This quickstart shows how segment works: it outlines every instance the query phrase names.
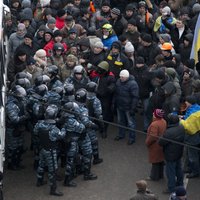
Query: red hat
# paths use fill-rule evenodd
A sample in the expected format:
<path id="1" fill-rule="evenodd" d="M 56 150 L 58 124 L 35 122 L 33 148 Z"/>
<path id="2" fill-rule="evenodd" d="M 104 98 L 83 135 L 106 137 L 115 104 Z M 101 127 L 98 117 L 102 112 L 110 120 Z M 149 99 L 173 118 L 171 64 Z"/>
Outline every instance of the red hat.
<path id="1" fill-rule="evenodd" d="M 164 111 L 161 109 L 155 109 L 153 113 L 156 118 L 163 118 L 164 116 Z"/>

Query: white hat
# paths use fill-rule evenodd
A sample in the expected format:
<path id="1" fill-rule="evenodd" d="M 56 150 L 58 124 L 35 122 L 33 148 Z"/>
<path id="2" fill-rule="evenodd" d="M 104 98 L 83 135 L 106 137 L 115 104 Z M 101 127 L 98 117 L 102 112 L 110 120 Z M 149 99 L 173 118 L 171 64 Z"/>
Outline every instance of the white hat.
<path id="1" fill-rule="evenodd" d="M 127 77 L 128 78 L 129 77 L 129 73 L 128 70 L 122 70 L 119 75 L 121 77 Z"/>
<path id="2" fill-rule="evenodd" d="M 50 0 L 40 0 L 40 3 L 42 7 L 47 7 L 45 6 L 50 5 Z"/>
<path id="3" fill-rule="evenodd" d="M 38 57 L 42 57 L 46 56 L 46 51 L 44 49 L 40 49 L 36 51 L 35 55 Z"/>
<path id="4" fill-rule="evenodd" d="M 165 6 L 162 10 L 162 15 L 170 15 L 171 13 L 171 8 L 169 6 Z"/>
<path id="5" fill-rule="evenodd" d="M 134 46 L 130 43 L 132 42 L 127 42 L 125 46 L 125 52 L 129 53 L 133 53 L 135 49 L 134 50 Z"/>

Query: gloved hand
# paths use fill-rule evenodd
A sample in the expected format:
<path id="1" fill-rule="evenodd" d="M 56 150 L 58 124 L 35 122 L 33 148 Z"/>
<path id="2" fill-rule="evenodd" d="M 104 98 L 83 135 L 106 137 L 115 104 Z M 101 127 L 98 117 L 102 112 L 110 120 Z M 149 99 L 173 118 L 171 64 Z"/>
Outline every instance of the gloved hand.
<path id="1" fill-rule="evenodd" d="M 19 117 L 19 122 L 23 122 L 28 119 L 28 116 L 27 115 L 23 115 Z"/>
<path id="2" fill-rule="evenodd" d="M 97 127 L 99 126 L 94 123 L 92 123 L 90 127 L 90 128 L 94 130 L 98 130 L 99 127 Z"/>

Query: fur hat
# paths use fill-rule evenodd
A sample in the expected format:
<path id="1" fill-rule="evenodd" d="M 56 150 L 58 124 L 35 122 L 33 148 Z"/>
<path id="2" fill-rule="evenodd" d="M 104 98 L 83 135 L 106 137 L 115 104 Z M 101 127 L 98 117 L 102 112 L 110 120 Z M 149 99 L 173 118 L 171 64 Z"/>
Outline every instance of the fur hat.
<path id="1" fill-rule="evenodd" d="M 93 47 L 96 48 L 94 47 L 98 48 L 102 48 L 103 50 L 104 46 L 103 43 L 101 41 L 97 41 L 94 45 Z"/>
<path id="2" fill-rule="evenodd" d="M 44 49 L 40 49 L 36 51 L 35 55 L 38 57 L 45 57 L 46 55 L 46 51 Z"/>

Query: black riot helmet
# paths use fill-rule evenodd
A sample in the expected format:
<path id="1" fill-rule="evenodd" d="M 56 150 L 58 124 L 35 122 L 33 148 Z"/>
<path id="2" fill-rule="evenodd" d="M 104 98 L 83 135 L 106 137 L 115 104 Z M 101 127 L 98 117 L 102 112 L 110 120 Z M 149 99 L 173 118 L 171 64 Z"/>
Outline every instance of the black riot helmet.
<path id="1" fill-rule="evenodd" d="M 44 84 L 42 84 L 40 85 L 35 88 L 35 92 L 41 96 L 44 96 L 48 90 L 47 86 Z"/>
<path id="2" fill-rule="evenodd" d="M 97 89 L 97 84 L 94 82 L 89 82 L 86 87 L 87 91 L 92 93 L 96 93 Z"/>
<path id="3" fill-rule="evenodd" d="M 79 109 L 79 107 L 77 103 L 73 102 L 67 102 L 69 103 L 65 103 L 64 106 L 65 113 L 69 116 L 73 116 L 76 115 Z"/>
<path id="4" fill-rule="evenodd" d="M 28 73 L 24 72 L 18 72 L 15 77 L 17 79 L 26 78 L 30 81 L 32 79 L 32 75 Z"/>
<path id="5" fill-rule="evenodd" d="M 80 103 L 85 103 L 87 98 L 87 91 L 83 88 L 79 89 L 75 94 L 75 100 Z"/>
<path id="6" fill-rule="evenodd" d="M 27 94 L 25 89 L 19 85 L 15 85 L 12 89 L 12 93 L 14 96 L 22 98 L 26 96 Z"/>
<path id="7" fill-rule="evenodd" d="M 67 96 L 74 95 L 75 89 L 73 84 L 66 84 L 64 87 L 65 96 Z"/>
<path id="8" fill-rule="evenodd" d="M 36 77 L 34 81 L 36 87 L 37 86 L 38 86 L 42 84 L 47 84 L 51 81 L 50 80 L 49 76 L 45 75 L 41 75 L 37 77 Z"/>
<path id="9" fill-rule="evenodd" d="M 27 89 L 31 87 L 31 85 L 30 81 L 26 78 L 19 78 L 21 79 L 17 79 L 15 83 L 17 85 L 19 85 L 24 88 Z"/>
<path id="10" fill-rule="evenodd" d="M 75 66 L 73 70 L 74 72 L 74 74 L 84 74 L 84 69 L 82 65 L 79 65 Z"/>
<path id="11" fill-rule="evenodd" d="M 63 52 L 64 51 L 64 47 L 63 44 L 59 43 L 55 43 L 53 46 L 53 51 L 56 52 L 54 51 L 59 50 Z"/>
<path id="12" fill-rule="evenodd" d="M 58 67 L 56 65 L 52 65 L 48 67 L 48 74 L 52 75 L 50 76 L 54 76 L 58 75 Z"/>
<path id="13" fill-rule="evenodd" d="M 46 108 L 45 115 L 45 119 L 55 119 L 57 117 L 58 111 L 58 107 L 56 105 L 52 104 L 50 105 Z"/>
<path id="14" fill-rule="evenodd" d="M 53 87 L 51 90 L 57 93 L 62 96 L 63 94 L 63 87 L 61 86 L 55 86 L 57 87 Z"/>

